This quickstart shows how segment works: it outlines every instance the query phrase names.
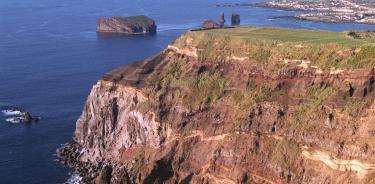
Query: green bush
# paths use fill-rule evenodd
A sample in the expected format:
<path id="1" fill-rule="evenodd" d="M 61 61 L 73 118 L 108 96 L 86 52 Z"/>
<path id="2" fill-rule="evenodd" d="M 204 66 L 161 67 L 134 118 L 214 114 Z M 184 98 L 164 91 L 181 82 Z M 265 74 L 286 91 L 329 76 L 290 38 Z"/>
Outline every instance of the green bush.
<path id="1" fill-rule="evenodd" d="M 272 150 L 271 162 L 277 165 L 286 170 L 290 170 L 295 172 L 297 167 L 296 162 L 300 156 L 302 151 L 298 144 L 292 141 L 283 140 L 279 140 L 279 141 L 274 142 L 274 146 L 272 146 L 273 152 Z"/>
<path id="2" fill-rule="evenodd" d="M 302 129 L 306 130 L 315 127 L 310 127 L 308 123 L 308 119 L 311 114 L 316 114 L 323 103 L 325 101 L 331 96 L 334 94 L 335 90 L 334 88 L 330 87 L 310 86 L 312 87 L 307 88 L 305 97 L 304 94 L 300 94 L 302 95 L 300 96 L 307 100 L 303 103 L 295 107 L 291 117 L 287 124 L 288 127 L 298 129 Z"/>
<path id="3" fill-rule="evenodd" d="M 220 98 L 220 97 L 223 93 L 227 85 L 226 80 L 220 75 L 222 74 L 216 73 L 211 74 L 208 72 L 204 72 L 200 74 L 195 78 L 191 79 L 189 82 L 189 94 L 191 95 L 189 99 L 187 99 L 193 103 L 193 104 L 198 105 L 203 103 L 207 103 L 214 102 Z"/>

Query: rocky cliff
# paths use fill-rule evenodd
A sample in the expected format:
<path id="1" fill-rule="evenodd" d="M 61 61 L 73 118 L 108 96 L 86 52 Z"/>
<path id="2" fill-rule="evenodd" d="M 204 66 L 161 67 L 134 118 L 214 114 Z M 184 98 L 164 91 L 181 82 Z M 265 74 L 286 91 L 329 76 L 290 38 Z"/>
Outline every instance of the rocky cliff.
<path id="1" fill-rule="evenodd" d="M 97 32 L 104 33 L 114 33 L 135 34 L 155 34 L 156 32 L 156 26 L 155 21 L 150 18 L 146 16 L 141 16 L 119 17 L 108 17 L 100 18 L 97 22 Z"/>
<path id="2" fill-rule="evenodd" d="M 93 87 L 81 116 L 78 120 L 75 135 L 75 142 L 67 145 L 58 152 L 62 161 L 76 168 L 84 177 L 86 182 L 105 183 L 373 183 L 375 179 L 374 137 L 375 131 L 374 55 L 375 47 L 371 40 L 355 40 L 342 33 L 266 28 L 235 28 L 187 32 L 156 56 L 131 64 L 108 73 Z"/>

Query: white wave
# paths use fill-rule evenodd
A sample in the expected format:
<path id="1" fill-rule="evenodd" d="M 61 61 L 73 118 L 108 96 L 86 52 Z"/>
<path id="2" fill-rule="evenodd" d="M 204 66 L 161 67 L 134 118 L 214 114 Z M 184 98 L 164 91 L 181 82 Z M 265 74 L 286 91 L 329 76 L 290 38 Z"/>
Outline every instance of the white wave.
<path id="1" fill-rule="evenodd" d="M 199 27 L 201 25 L 198 23 L 190 23 L 188 24 L 165 24 L 157 25 L 158 32 L 166 31 L 171 30 L 175 30 L 190 29 Z"/>
<path id="2" fill-rule="evenodd" d="M 11 116 L 22 115 L 22 112 L 18 110 L 6 109 L 8 110 L 2 110 L 1 112 L 6 116 Z"/>
<path id="3" fill-rule="evenodd" d="M 73 173 L 71 176 L 64 184 L 81 184 L 82 182 L 82 177 L 77 173 Z"/>
<path id="4" fill-rule="evenodd" d="M 5 121 L 16 124 L 21 122 L 21 118 L 19 117 L 12 117 L 10 118 L 6 118 Z"/>

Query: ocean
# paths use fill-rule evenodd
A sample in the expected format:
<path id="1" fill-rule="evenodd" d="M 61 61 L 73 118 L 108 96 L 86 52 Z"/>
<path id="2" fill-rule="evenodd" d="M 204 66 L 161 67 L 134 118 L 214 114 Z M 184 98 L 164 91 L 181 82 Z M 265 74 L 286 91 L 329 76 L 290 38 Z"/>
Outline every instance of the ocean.
<path id="1" fill-rule="evenodd" d="M 71 140 L 75 127 L 75 122 L 82 110 L 86 99 L 93 84 L 108 71 L 135 61 L 141 60 L 157 53 L 162 50 L 173 40 L 188 29 L 199 27 L 205 19 L 211 19 L 218 20 L 220 12 L 224 12 L 229 23 L 231 13 L 239 13 L 241 17 L 241 24 L 255 26 L 272 26 L 305 29 L 318 29 L 336 31 L 340 31 L 356 29 L 375 29 L 375 25 L 355 24 L 342 24 L 313 22 L 290 19 L 279 19 L 273 17 L 293 15 L 297 12 L 251 7 L 215 7 L 216 4 L 251 3 L 258 2 L 241 0 L 235 1 L 189 0 L 48 0 L 0 0 L 0 179 L 0 183 L 8 184 L 15 183 L 41 184 L 56 183 L 73 183 L 77 181 L 71 170 L 54 161 L 55 150 L 65 143 Z M 104 37 L 96 34 L 96 20 L 103 16 L 127 16 L 140 14 L 149 16 L 157 21 L 158 29 L 157 36 L 122 36 Z M 10 114 L 5 111 L 13 107 L 28 111 L 41 118 L 39 122 L 30 124 L 18 123 L 12 119 L 17 113 Z"/>

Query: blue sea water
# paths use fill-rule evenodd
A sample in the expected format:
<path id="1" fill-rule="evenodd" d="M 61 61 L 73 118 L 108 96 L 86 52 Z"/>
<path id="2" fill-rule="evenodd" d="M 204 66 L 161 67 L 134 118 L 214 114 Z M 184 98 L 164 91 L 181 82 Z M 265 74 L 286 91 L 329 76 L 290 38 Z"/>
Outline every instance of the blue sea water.
<path id="1" fill-rule="evenodd" d="M 38 0 L 0 0 L 0 111 L 12 107 L 18 107 L 29 111 L 42 118 L 39 122 L 28 125 L 5 121 L 10 117 L 0 112 L 0 183 L 26 183 L 30 184 L 65 183 L 70 177 L 70 170 L 54 162 L 54 154 L 57 147 L 71 139 L 75 128 L 75 122 L 80 114 L 92 85 L 106 72 L 131 62 L 143 59 L 157 53 L 166 47 L 168 43 L 190 28 L 198 27 L 202 21 L 209 18 L 217 20 L 220 12 L 225 12 L 228 21 L 232 12 L 241 14 L 242 25 L 272 26 L 339 31 L 354 29 L 375 29 L 375 26 L 360 24 L 338 24 L 301 21 L 290 19 L 274 19 L 275 16 L 281 16 L 292 15 L 297 12 L 250 7 L 216 7 L 215 4 L 248 3 L 257 1 L 250 1 L 240 0 L 236 1 L 190 0 Z M 141 36 L 103 37 L 96 34 L 95 29 L 97 18 L 104 16 L 121 15 L 125 16 L 143 14 L 154 18 L 158 25 L 158 34 L 154 36 Z"/>

